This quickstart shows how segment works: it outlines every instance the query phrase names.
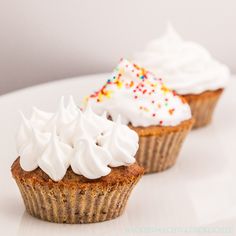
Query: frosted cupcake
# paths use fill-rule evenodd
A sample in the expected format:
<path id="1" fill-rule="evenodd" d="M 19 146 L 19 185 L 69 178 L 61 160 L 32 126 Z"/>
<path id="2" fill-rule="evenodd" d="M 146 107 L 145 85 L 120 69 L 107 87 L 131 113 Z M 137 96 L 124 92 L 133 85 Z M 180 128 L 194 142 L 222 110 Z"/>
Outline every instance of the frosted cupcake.
<path id="1" fill-rule="evenodd" d="M 166 34 L 160 38 L 149 43 L 144 51 L 134 54 L 133 61 L 145 67 L 162 78 L 168 87 L 184 97 L 190 105 L 195 122 L 194 128 L 205 126 L 211 122 L 214 110 L 218 100 L 224 89 L 230 76 L 229 69 L 224 65 L 212 58 L 208 51 L 198 44 L 190 41 L 185 41 L 175 32 L 171 26 L 169 26 Z"/>
<path id="2" fill-rule="evenodd" d="M 82 112 L 75 106 L 72 97 L 67 107 L 65 107 L 63 97 L 58 110 L 56 113 L 46 113 L 35 108 L 32 116 L 30 120 L 26 119 L 22 114 L 22 122 L 17 137 L 17 147 L 19 156 L 12 166 L 12 174 L 19 188 L 28 213 L 43 220 L 60 223 L 90 223 L 108 220 L 115 218 L 122 214 L 129 196 L 133 188 L 143 174 L 143 169 L 136 164 L 134 156 L 138 148 L 138 138 L 137 134 L 126 126 L 120 123 L 119 116 L 115 122 L 108 120 L 104 117 L 99 117 L 88 107 L 85 112 Z"/>
<path id="3" fill-rule="evenodd" d="M 130 128 L 137 132 L 139 136 L 140 144 L 136 157 L 137 162 L 144 167 L 146 173 L 162 171 L 174 165 L 183 142 L 193 123 L 189 106 L 184 99 L 168 89 L 161 80 L 148 71 L 126 60 L 121 60 L 120 64 L 116 67 L 113 73 L 102 88 L 98 91 L 90 95 L 86 100 L 97 114 L 102 114 L 106 112 L 108 118 L 115 121 L 120 114 L 123 124 L 128 124 Z"/>

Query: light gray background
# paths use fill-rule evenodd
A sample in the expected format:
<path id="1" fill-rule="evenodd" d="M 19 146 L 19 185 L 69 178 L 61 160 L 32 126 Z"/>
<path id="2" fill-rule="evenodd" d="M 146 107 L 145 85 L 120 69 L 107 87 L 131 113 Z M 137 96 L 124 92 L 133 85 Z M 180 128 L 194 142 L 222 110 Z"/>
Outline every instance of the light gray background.
<path id="1" fill-rule="evenodd" d="M 236 73 L 236 59 L 235 52 L 236 34 L 235 30 L 236 22 L 236 0 L 157 0 L 53 0 L 0 0 L 0 94 L 28 86 L 53 80 L 86 74 L 110 71 L 121 57 L 129 57 L 135 51 L 143 48 L 149 40 L 159 36 L 164 30 L 168 19 L 184 38 L 194 40 L 206 46 L 215 57 L 229 65 L 232 71 Z"/>

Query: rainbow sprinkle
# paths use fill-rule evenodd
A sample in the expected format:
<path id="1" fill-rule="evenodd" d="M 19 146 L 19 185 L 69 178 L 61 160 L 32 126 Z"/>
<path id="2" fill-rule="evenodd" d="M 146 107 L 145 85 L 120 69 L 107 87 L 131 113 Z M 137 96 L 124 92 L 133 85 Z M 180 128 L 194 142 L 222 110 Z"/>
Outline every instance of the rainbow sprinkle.
<path id="1" fill-rule="evenodd" d="M 175 109 L 169 106 L 169 97 L 177 95 L 175 91 L 169 90 L 163 83 L 161 78 L 158 78 L 150 72 L 143 68 L 133 63 L 131 63 L 121 58 L 121 62 L 114 70 L 112 76 L 108 79 L 103 87 L 99 90 L 90 95 L 87 99 L 95 99 L 99 103 L 104 101 L 104 100 L 112 98 L 114 93 L 117 89 L 125 89 L 130 90 L 130 93 L 133 94 L 133 99 L 137 100 L 143 96 L 145 96 L 145 101 L 149 101 L 152 106 L 154 105 L 157 110 L 163 108 L 161 107 L 165 106 L 169 115 L 174 115 Z M 146 106 L 140 105 L 138 108 L 142 111 L 146 112 L 150 112 L 150 116 L 154 117 L 158 117 L 158 114 L 150 109 Z M 161 102 L 153 100 L 153 95 L 160 97 Z M 186 103 L 186 101 L 180 97 L 182 103 Z M 160 120 L 159 122 L 161 126 L 164 121 Z M 162 101 L 163 97 L 165 99 Z"/>

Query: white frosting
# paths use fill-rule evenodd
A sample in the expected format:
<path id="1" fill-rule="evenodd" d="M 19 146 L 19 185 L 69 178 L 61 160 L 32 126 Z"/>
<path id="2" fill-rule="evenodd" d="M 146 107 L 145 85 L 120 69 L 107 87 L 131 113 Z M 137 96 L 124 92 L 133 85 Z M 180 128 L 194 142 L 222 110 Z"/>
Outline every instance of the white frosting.
<path id="1" fill-rule="evenodd" d="M 22 148 L 29 142 L 29 138 L 32 134 L 32 128 L 30 123 L 31 122 L 27 120 L 22 112 L 20 112 L 20 113 L 22 120 L 21 124 L 18 130 L 16 137 L 16 144 L 17 152 L 19 153 Z"/>
<path id="2" fill-rule="evenodd" d="M 131 164 L 135 161 L 134 156 L 138 149 L 138 138 L 135 132 L 131 130 L 131 132 L 128 132 L 127 131 L 128 127 L 124 126 L 126 128 L 122 128 L 123 124 L 122 126 L 120 119 L 120 116 L 119 116 L 116 123 L 114 123 L 112 129 L 110 129 L 107 133 L 100 137 L 98 141 L 101 146 L 106 148 L 106 149 L 110 150 L 113 157 L 110 163 L 110 166 L 115 167 L 122 165 L 125 163 L 127 165 Z M 128 141 L 131 139 L 132 141 L 132 138 L 134 138 L 136 145 L 132 145 L 134 144 Z M 130 135 L 126 136 L 127 132 L 129 134 Z"/>
<path id="3" fill-rule="evenodd" d="M 85 176 L 90 179 L 95 179 L 109 174 L 111 170 L 108 166 L 111 162 L 112 160 L 112 156 L 110 152 L 106 149 L 102 147 L 97 145 L 93 142 L 91 142 L 87 139 L 80 139 L 78 144 L 76 148 L 74 157 L 71 162 L 71 166 L 74 172 L 78 174 L 81 174 Z M 122 166 L 125 163 L 121 163 Z"/>
<path id="4" fill-rule="evenodd" d="M 20 161 L 20 163 L 23 169 L 27 171 L 31 171 L 38 167 L 38 157 L 42 155 L 48 143 L 50 138 L 50 134 L 48 133 L 42 133 L 39 131 L 33 128 L 31 128 L 31 133 L 28 137 L 28 139 L 24 146 L 19 150 L 19 155 L 21 156 Z"/>
<path id="5" fill-rule="evenodd" d="M 153 125 L 172 126 L 178 125 L 183 121 L 191 118 L 191 113 L 189 105 L 180 97 L 165 87 L 161 79 L 156 78 L 153 74 L 138 66 L 129 62 L 129 61 L 123 59 L 114 71 L 114 72 L 103 87 L 98 91 L 88 97 L 87 100 L 95 112 L 101 115 L 106 111 L 112 120 L 116 120 L 119 114 L 121 115 L 122 123 L 126 124 L 130 123 L 134 126 L 141 126 L 145 127 Z"/>
<path id="6" fill-rule="evenodd" d="M 49 177 L 55 181 L 58 181 L 62 179 L 66 173 L 68 166 L 69 168 L 71 157 L 72 159 L 73 151 L 72 147 L 60 141 L 59 140 L 58 136 L 56 134 L 56 129 L 51 136 L 51 138 L 44 149 L 42 150 L 42 154 L 38 153 L 33 153 L 35 154 L 38 165 L 43 171 L 49 175 Z M 38 146 L 39 142 L 35 144 Z"/>
<path id="7" fill-rule="evenodd" d="M 200 45 L 194 42 L 184 41 L 173 29 L 170 24 L 165 34 L 161 37 L 149 43 L 144 51 L 134 54 L 133 61 L 145 67 L 163 79 L 167 86 L 180 94 L 198 94 L 208 90 L 214 90 L 225 87 L 230 75 L 229 69 L 224 65 L 212 58 L 212 57 L 208 51 Z"/>
<path id="8" fill-rule="evenodd" d="M 69 165 L 76 174 L 80 174 L 88 178 L 93 179 L 99 178 L 110 173 L 110 167 L 133 164 L 135 161 L 134 156 L 138 148 L 138 135 L 126 126 L 120 124 L 118 119 L 116 124 L 106 118 L 106 114 L 100 117 L 93 112 L 89 106 L 84 112 L 77 108 L 71 96 L 67 107 L 64 106 L 64 97 L 62 97 L 58 109 L 56 113 L 47 113 L 34 108 L 31 118 L 27 120 L 22 113 L 22 122 L 16 137 L 17 150 L 20 157 L 20 165 L 26 171 L 32 171 L 39 167 L 54 181 L 59 181 L 64 177 Z"/>
<path id="9" fill-rule="evenodd" d="M 52 115 L 52 117 L 48 120 L 46 121 L 46 125 L 44 126 L 43 131 L 48 132 L 52 132 L 52 130 L 55 126 L 56 127 L 56 131 L 59 136 L 61 132 L 63 127 L 68 124 L 74 120 L 76 115 L 74 109 L 72 112 L 71 110 L 69 104 L 70 106 L 70 102 L 66 109 L 64 106 L 64 97 L 62 97 L 60 101 L 58 109 L 56 113 Z"/>

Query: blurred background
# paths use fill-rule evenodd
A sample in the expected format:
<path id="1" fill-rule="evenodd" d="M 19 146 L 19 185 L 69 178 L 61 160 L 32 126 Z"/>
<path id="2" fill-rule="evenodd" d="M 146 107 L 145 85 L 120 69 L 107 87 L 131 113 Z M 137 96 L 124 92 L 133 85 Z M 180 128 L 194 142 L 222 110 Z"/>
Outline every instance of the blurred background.
<path id="1" fill-rule="evenodd" d="M 121 57 L 130 57 L 135 51 L 143 49 L 148 41 L 160 36 L 165 30 L 167 22 L 171 21 L 174 27 L 185 39 L 196 41 L 204 45 L 219 60 L 230 66 L 232 73 L 236 72 L 236 49 L 235 45 L 236 39 L 236 0 L 180 0 L 176 1 L 170 0 L 102 0 L 97 1 L 87 0 L 0 0 L 0 94 L 29 86 L 54 80 L 88 74 L 111 71 Z"/>

